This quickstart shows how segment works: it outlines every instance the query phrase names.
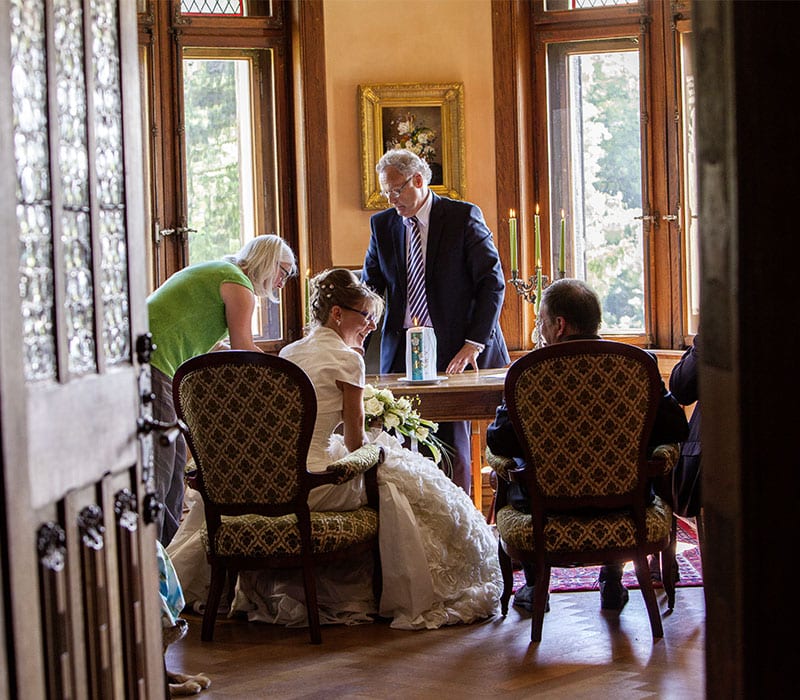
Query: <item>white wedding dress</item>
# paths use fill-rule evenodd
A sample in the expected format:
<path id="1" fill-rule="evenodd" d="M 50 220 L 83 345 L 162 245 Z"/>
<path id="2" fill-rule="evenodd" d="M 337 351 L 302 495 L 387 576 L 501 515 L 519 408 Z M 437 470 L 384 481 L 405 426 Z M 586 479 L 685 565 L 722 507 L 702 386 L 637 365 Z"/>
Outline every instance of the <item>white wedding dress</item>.
<path id="1" fill-rule="evenodd" d="M 431 460 L 403 447 L 395 437 L 381 431 L 373 431 L 369 439 L 384 447 L 385 461 L 378 469 L 380 505 L 380 547 L 383 582 L 380 604 L 376 607 L 371 588 L 371 558 L 365 557 L 361 566 L 333 566 L 316 569 L 321 623 L 370 623 L 375 612 L 391 620 L 391 626 L 400 629 L 433 629 L 445 625 L 474 622 L 497 613 L 502 586 L 495 536 L 466 493 L 454 484 Z M 318 415 L 308 461 L 310 471 L 319 471 L 347 452 L 341 436 L 332 433 L 342 420 L 342 393 L 336 381 L 364 387 L 364 365 L 362 357 L 346 345 L 335 331 L 323 327 L 314 329 L 308 336 L 284 348 L 281 355 L 301 366 L 313 381 L 318 398 Z M 248 619 L 295 626 L 307 625 L 302 582 L 299 572 L 276 576 L 275 571 L 241 572 L 232 611 L 247 612 Z M 168 549 L 189 604 L 205 602 L 209 575 L 199 529 L 203 524 L 201 498 L 191 498 L 193 505 Z M 346 484 L 313 490 L 308 501 L 314 510 L 348 510 L 364 503 L 363 482 L 360 478 Z"/>

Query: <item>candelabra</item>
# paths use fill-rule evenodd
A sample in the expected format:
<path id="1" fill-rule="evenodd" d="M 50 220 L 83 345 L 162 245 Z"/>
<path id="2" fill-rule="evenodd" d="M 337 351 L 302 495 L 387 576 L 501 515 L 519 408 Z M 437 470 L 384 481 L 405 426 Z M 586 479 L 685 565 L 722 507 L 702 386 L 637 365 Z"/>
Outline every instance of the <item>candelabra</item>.
<path id="1" fill-rule="evenodd" d="M 543 346 L 540 332 L 539 307 L 543 289 L 549 284 L 548 277 L 542 274 L 541 259 L 541 242 L 539 208 L 537 203 L 533 219 L 534 223 L 534 258 L 536 262 L 535 274 L 530 276 L 527 282 L 522 277 L 518 277 L 517 262 L 518 257 L 517 242 L 517 221 L 514 209 L 509 210 L 509 241 L 510 245 L 512 277 L 508 282 L 522 298 L 533 304 L 536 316 L 536 322 L 532 336 L 532 340 L 536 348 Z M 565 276 L 565 214 L 562 208 L 561 215 L 561 234 L 558 271 L 559 279 Z"/>
<path id="2" fill-rule="evenodd" d="M 508 284 L 512 285 L 516 291 L 518 295 L 528 302 L 534 304 L 536 316 L 535 325 L 532 334 L 532 341 L 535 348 L 539 348 L 543 346 L 543 340 L 541 334 L 541 323 L 539 313 L 539 306 L 543 289 L 547 287 L 549 283 L 549 279 L 547 275 L 542 274 L 541 267 L 537 266 L 535 274 L 530 276 L 527 282 L 522 278 L 517 276 L 519 271 L 512 269 L 512 278 L 508 280 Z M 564 270 L 559 270 L 558 276 L 560 280 L 565 274 Z"/>
<path id="3" fill-rule="evenodd" d="M 508 284 L 511 284 L 519 295 L 527 302 L 534 304 L 536 310 L 538 313 L 538 303 L 537 292 L 540 286 L 542 289 L 547 286 L 548 276 L 541 274 L 541 269 L 537 267 L 536 274 L 530 276 L 526 283 L 523 278 L 517 276 L 518 270 L 512 270 L 512 278 L 508 280 Z M 537 283 L 541 278 L 541 284 Z"/>

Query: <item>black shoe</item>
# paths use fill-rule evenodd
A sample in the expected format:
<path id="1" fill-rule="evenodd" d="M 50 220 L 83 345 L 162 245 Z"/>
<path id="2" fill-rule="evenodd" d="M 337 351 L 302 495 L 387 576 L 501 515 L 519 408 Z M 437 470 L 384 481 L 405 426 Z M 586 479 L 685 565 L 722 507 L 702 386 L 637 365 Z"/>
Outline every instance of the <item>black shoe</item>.
<path id="1" fill-rule="evenodd" d="M 532 613 L 534 587 L 526 584 L 518 589 L 514 596 L 513 605 L 520 607 Z M 549 598 L 549 594 L 545 607 L 545 612 L 550 612 Z"/>
<path id="2" fill-rule="evenodd" d="M 610 579 L 599 582 L 601 598 L 601 609 L 606 610 L 621 611 L 627 603 L 629 598 L 629 593 L 620 580 L 616 579 Z"/>
<path id="3" fill-rule="evenodd" d="M 653 555 L 649 560 L 650 579 L 654 583 L 662 583 L 662 575 L 660 561 L 658 555 Z M 672 562 L 673 574 L 673 582 L 677 584 L 680 580 L 679 566 L 676 558 L 675 557 Z"/>
<path id="4" fill-rule="evenodd" d="M 680 580 L 680 576 L 679 565 L 676 557 L 672 560 L 673 578 L 673 582 L 677 584 Z"/>
<path id="5" fill-rule="evenodd" d="M 661 565 L 659 555 L 652 555 L 649 559 L 649 566 L 650 578 L 653 583 L 662 583 L 661 569 Z"/>

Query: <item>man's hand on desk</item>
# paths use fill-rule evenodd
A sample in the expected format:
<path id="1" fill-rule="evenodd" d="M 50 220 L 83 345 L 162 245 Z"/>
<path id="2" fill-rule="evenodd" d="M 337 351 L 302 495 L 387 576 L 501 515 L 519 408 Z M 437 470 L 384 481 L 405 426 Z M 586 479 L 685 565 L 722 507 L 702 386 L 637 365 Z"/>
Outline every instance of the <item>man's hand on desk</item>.
<path id="1" fill-rule="evenodd" d="M 459 351 L 453 358 L 448 365 L 446 369 L 446 374 L 456 374 L 464 372 L 469 365 L 478 370 L 477 359 L 480 351 L 478 347 L 470 343 L 465 343 Z"/>

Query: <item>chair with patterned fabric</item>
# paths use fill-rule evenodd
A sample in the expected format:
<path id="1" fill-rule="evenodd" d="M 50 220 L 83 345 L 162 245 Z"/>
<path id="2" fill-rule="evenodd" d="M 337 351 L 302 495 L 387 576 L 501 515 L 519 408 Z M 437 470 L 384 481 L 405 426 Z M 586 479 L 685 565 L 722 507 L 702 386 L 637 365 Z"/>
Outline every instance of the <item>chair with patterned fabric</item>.
<path id="1" fill-rule="evenodd" d="M 674 518 L 669 504 L 656 495 L 651 500 L 651 485 L 664 479 L 678 458 L 678 445 L 664 445 L 648 455 L 648 442 L 663 389 L 657 366 L 645 351 L 623 343 L 601 340 L 579 340 L 556 343 L 522 357 L 509 368 L 505 383 L 505 397 L 512 425 L 524 448 L 526 467 L 521 470 L 514 461 L 488 455 L 492 467 L 499 473 L 495 520 L 500 540 L 499 554 L 504 583 L 500 609 L 506 615 L 513 585 L 512 560 L 532 565 L 535 571 L 531 640 L 540 642 L 552 566 L 592 565 L 633 560 L 655 638 L 663 636 L 661 617 L 646 558 L 675 546 Z M 510 480 L 521 484 L 529 499 L 527 514 L 509 505 L 506 492 Z M 674 602 L 674 580 L 671 568 L 663 577 L 671 609 Z M 669 569 L 671 557 L 662 558 Z"/>
<path id="2" fill-rule="evenodd" d="M 384 458 L 379 446 L 364 446 L 329 466 L 325 473 L 310 473 L 305 465 L 317 412 L 316 394 L 308 376 L 295 364 L 279 357 L 252 351 L 224 351 L 197 356 L 179 367 L 173 380 L 175 412 L 187 428 L 186 438 L 197 467 L 196 483 L 204 502 L 207 533 L 207 554 L 211 569 L 211 580 L 201 630 L 201 640 L 210 642 L 226 578 L 234 582 L 239 571 L 278 568 L 302 568 L 311 643 L 322 642 L 314 574 L 315 565 L 344 559 L 372 551 L 374 558 L 373 586 L 378 598 L 381 578 L 378 545 L 378 503 L 376 467 Z M 307 501 L 309 491 L 318 485 L 343 483 L 363 473 L 368 505 L 350 512 L 310 512 Z"/>

